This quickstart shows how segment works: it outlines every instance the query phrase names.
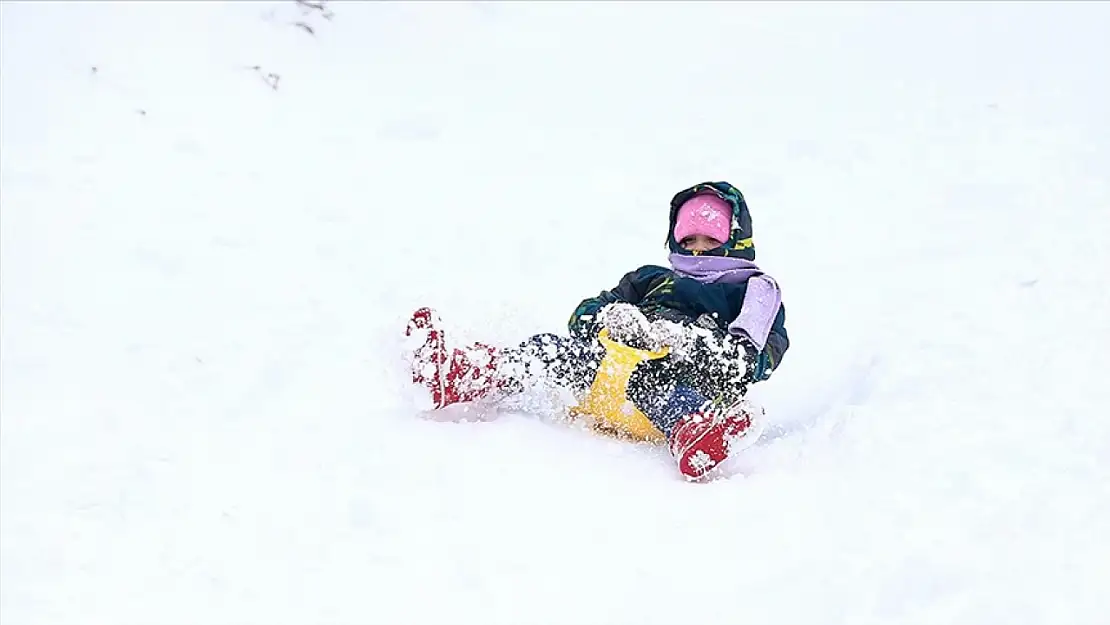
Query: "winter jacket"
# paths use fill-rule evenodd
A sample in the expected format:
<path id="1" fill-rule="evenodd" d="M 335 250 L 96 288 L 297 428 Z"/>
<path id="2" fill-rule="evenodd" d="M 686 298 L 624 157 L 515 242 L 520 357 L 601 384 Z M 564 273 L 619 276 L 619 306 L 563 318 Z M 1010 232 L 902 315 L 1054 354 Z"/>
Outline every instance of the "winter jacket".
<path id="1" fill-rule="evenodd" d="M 610 303 L 627 302 L 638 306 L 649 320 L 661 318 L 685 324 L 713 322 L 722 336 L 728 334 L 728 326 L 740 313 L 749 283 L 706 283 L 681 275 L 670 269 L 654 265 L 646 265 L 626 274 L 613 289 L 604 291 L 597 296 L 583 300 L 574 311 L 568 323 L 568 328 L 572 335 L 591 339 L 598 331 L 595 320 L 597 312 Z M 777 368 L 790 345 L 785 323 L 785 307 L 780 304 L 761 354 L 770 370 Z"/>

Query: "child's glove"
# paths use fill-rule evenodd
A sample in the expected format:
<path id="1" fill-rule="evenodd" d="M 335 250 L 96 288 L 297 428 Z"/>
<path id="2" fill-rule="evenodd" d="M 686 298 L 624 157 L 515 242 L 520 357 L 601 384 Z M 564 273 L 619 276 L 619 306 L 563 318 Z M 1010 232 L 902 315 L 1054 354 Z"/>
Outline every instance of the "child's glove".
<path id="1" fill-rule="evenodd" d="M 641 310 L 632 304 L 624 302 L 616 302 L 606 306 L 597 313 L 596 320 L 598 325 L 609 330 L 609 336 L 616 341 L 634 348 L 647 349 L 653 349 L 652 330 L 651 325 Z"/>
<path id="2" fill-rule="evenodd" d="M 763 381 L 771 377 L 773 370 L 770 357 L 766 351 L 760 351 L 756 357 L 751 370 L 751 378 L 752 382 L 756 382 Z"/>
<path id="3" fill-rule="evenodd" d="M 688 358 L 694 346 L 695 337 L 691 328 L 682 324 L 664 319 L 656 319 L 650 323 L 651 335 L 657 347 L 665 346 L 669 348 L 669 354 L 682 359 Z"/>
<path id="4" fill-rule="evenodd" d="M 752 383 L 766 380 L 771 376 L 773 369 L 773 364 L 769 355 L 766 350 L 758 350 L 745 336 L 740 336 L 735 338 L 742 345 L 745 352 L 745 360 L 747 364 L 747 372 L 745 376 L 745 380 Z"/>

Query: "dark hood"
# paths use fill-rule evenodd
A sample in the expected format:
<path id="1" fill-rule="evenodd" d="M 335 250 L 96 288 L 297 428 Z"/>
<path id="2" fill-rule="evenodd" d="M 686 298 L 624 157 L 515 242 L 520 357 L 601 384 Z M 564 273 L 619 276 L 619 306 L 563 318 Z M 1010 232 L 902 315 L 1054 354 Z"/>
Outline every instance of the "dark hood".
<path id="1" fill-rule="evenodd" d="M 671 200 L 669 224 L 667 234 L 667 244 L 670 251 L 675 254 L 691 256 L 698 255 L 734 257 L 754 261 L 755 255 L 751 217 L 742 193 L 729 182 L 703 182 L 678 192 Z M 678 211 L 682 204 L 695 195 L 707 192 L 712 193 L 728 202 L 732 208 L 732 221 L 730 238 L 720 247 L 704 252 L 696 253 L 685 250 L 673 236 Z"/>

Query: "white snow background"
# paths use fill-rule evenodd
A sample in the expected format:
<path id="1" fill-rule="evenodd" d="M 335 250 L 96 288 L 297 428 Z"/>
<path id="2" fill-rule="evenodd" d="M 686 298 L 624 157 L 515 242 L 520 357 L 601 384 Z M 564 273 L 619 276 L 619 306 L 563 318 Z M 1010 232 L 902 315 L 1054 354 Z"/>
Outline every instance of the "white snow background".
<path id="1" fill-rule="evenodd" d="M 0 5 L 2 392 L 0 427 L 0 608 L 4 625 L 79 623 L 413 623 L 1094 624 L 1110 622 L 1110 214 L 1110 3 L 331 3 L 332 18 L 289 2 L 5 2 Z M 774 377 L 755 391 L 773 425 L 726 478 L 699 485 L 683 482 L 665 450 L 622 443 L 534 415 L 510 413 L 482 422 L 439 422 L 413 411 L 398 358 L 405 319 L 418 305 L 437 307 L 457 339 L 511 344 L 539 331 L 563 331 L 572 308 L 641 264 L 665 263 L 666 203 L 677 190 L 704 180 L 730 180 L 745 193 L 753 215 L 758 262 L 782 283 L 792 346 Z"/>

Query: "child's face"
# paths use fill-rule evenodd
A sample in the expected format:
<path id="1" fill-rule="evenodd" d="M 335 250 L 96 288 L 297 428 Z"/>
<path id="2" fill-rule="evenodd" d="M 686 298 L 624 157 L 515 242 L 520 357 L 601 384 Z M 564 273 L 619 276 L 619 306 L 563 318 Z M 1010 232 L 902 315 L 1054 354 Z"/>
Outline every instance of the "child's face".
<path id="1" fill-rule="evenodd" d="M 695 252 L 705 252 L 717 248 L 723 243 L 709 236 L 697 234 L 699 235 L 692 235 L 683 239 L 679 244 L 688 251 Z"/>

